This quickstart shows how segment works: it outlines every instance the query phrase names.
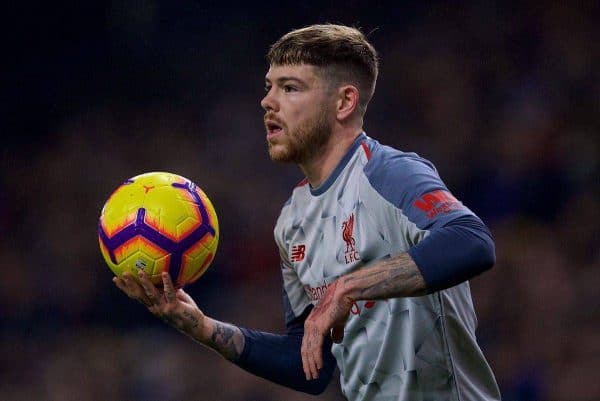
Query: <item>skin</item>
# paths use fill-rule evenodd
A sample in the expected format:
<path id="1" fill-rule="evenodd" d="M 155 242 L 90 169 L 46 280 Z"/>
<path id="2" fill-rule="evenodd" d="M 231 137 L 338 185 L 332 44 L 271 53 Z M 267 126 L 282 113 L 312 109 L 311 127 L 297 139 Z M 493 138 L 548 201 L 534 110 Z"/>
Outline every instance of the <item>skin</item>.
<path id="1" fill-rule="evenodd" d="M 331 173 L 356 138 L 362 131 L 362 117 L 356 111 L 360 94 L 354 85 L 341 85 L 332 89 L 320 76 L 317 67 L 303 64 L 300 65 L 272 65 L 265 77 L 266 96 L 261 100 L 261 105 L 265 111 L 265 124 L 268 133 L 268 120 L 274 120 L 282 126 L 281 132 L 273 136 L 267 136 L 270 157 L 276 161 L 297 163 L 313 187 L 319 186 Z M 324 128 L 326 132 L 314 133 Z M 289 156 L 299 154 L 299 157 Z"/>
<path id="2" fill-rule="evenodd" d="M 140 271 L 138 277 L 134 277 L 131 273 L 127 272 L 120 277 L 114 277 L 113 281 L 115 285 L 131 298 L 145 305 L 151 313 L 191 338 L 212 349 L 231 361 L 238 358 L 244 348 L 244 337 L 239 328 L 230 324 L 221 322 L 205 316 L 190 296 L 182 289 L 175 289 L 169 274 L 163 272 L 161 276 L 163 283 L 163 288 L 156 287 L 144 272 Z"/>
<path id="3" fill-rule="evenodd" d="M 265 117 L 266 128 L 269 133 L 268 120 L 273 119 L 282 126 L 282 133 L 267 137 L 271 159 L 297 163 L 307 178 L 312 187 L 318 187 L 332 172 L 362 130 L 363 119 L 358 110 L 359 92 L 354 85 L 343 85 L 330 89 L 316 67 L 308 65 L 272 65 L 266 76 L 266 94 L 260 104 L 266 110 Z M 335 342 L 341 342 L 343 338 L 343 328 L 354 301 L 421 295 L 426 293 L 425 283 L 416 265 L 408 254 L 404 253 L 341 278 L 330 285 L 325 294 L 306 320 L 301 352 L 304 372 L 307 380 L 318 378 L 319 371 L 323 366 L 322 347 L 325 336 L 330 334 Z M 323 127 L 317 124 L 322 120 L 326 121 L 330 130 L 328 139 L 319 144 L 319 149 L 304 153 L 304 158 L 284 157 L 295 154 L 294 149 L 300 142 L 295 138 L 303 134 L 305 139 Z M 329 115 L 324 118 L 319 115 L 324 110 Z M 314 128 L 312 132 L 298 128 L 308 127 Z"/>
<path id="4" fill-rule="evenodd" d="M 264 117 L 269 155 L 274 161 L 298 164 L 312 187 L 318 187 L 327 179 L 362 130 L 362 116 L 358 110 L 359 90 L 352 84 L 342 84 L 332 87 L 321 76 L 317 67 L 302 64 L 298 65 L 272 65 L 265 77 L 266 93 L 260 104 L 266 112 Z M 425 283 L 417 266 L 407 253 L 402 254 L 380 261 L 339 278 L 329 286 L 323 297 L 308 316 L 301 348 L 304 374 L 307 380 L 316 379 L 323 365 L 322 348 L 325 337 L 330 335 L 335 342 L 343 341 L 343 331 L 353 303 L 359 300 L 372 300 L 423 295 L 426 291 Z M 150 312 L 196 341 L 209 347 L 230 360 L 237 360 L 244 347 L 244 337 L 239 327 L 212 319 L 204 315 L 190 296 L 182 289 L 175 289 L 168 273 L 162 273 L 163 288 L 156 288 L 144 273 L 140 271 L 139 278 L 127 273 L 113 280 L 116 286 L 131 298 L 145 305 Z"/>
<path id="5" fill-rule="evenodd" d="M 333 282 L 327 289 L 326 293 L 309 315 L 305 323 L 305 330 L 301 350 L 304 372 L 307 380 L 319 378 L 319 370 L 323 367 L 322 348 L 325 336 L 329 334 L 334 342 L 339 343 L 343 340 L 344 328 L 354 302 L 360 300 L 373 300 L 424 295 L 427 291 L 425 282 L 418 268 L 410 256 L 406 253 L 402 253 L 394 257 L 381 261 L 342 277 Z"/>

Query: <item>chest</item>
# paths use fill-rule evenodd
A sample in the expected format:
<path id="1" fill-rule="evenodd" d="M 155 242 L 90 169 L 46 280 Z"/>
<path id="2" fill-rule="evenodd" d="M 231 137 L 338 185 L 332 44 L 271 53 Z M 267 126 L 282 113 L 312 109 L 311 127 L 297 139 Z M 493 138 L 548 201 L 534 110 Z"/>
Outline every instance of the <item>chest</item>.
<path id="1" fill-rule="evenodd" d="M 345 187 L 343 191 L 330 193 L 326 196 L 309 198 L 296 205 L 297 212 L 292 224 L 288 226 L 285 233 L 287 250 L 290 263 L 297 273 L 303 285 L 314 288 L 326 285 L 337 278 L 373 261 L 390 255 L 392 248 L 387 231 L 387 225 L 379 221 L 374 209 L 382 206 L 363 198 L 356 187 Z"/>

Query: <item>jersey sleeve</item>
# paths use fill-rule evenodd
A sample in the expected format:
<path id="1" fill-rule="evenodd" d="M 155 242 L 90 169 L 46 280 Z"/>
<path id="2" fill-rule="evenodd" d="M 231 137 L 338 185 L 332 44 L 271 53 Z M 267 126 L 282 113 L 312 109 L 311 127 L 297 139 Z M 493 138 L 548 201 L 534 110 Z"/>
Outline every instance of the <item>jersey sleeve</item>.
<path id="1" fill-rule="evenodd" d="M 468 279 L 492 267 L 495 262 L 495 250 L 490 231 L 478 217 L 452 194 L 442 181 L 433 165 L 429 162 L 413 154 L 389 152 L 380 156 L 372 165 L 367 164 L 365 171 L 372 186 L 406 218 L 397 228 L 410 238 L 413 245 L 407 250 L 421 272 L 429 291 L 435 291 L 450 287 Z"/>
<path id="2" fill-rule="evenodd" d="M 332 378 L 336 365 L 336 361 L 331 351 L 332 342 L 327 336 L 322 347 L 323 365 L 317 380 L 306 380 L 303 370 L 301 351 L 301 347 L 304 330 L 304 322 L 312 309 L 310 305 L 302 314 L 287 324 L 287 331 L 286 335 L 281 335 L 240 328 L 245 338 L 245 347 L 240 357 L 235 363 L 243 369 L 253 374 L 278 384 L 306 393 L 316 395 L 321 393 L 326 389 Z"/>
<path id="3" fill-rule="evenodd" d="M 402 212 L 408 219 L 412 223 L 421 230 L 428 230 L 436 227 L 440 227 L 457 218 L 467 215 L 473 215 L 472 211 L 462 204 L 448 189 L 439 176 L 434 166 L 428 161 L 414 154 L 398 152 L 379 156 L 375 151 L 372 160 L 365 166 L 365 173 L 372 187 L 382 196 Z"/>

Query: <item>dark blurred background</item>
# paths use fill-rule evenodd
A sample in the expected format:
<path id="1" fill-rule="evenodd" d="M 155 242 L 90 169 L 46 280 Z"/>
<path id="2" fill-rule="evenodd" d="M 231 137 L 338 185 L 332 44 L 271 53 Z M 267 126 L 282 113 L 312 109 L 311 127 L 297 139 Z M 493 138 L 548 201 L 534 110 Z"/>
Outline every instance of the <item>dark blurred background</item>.
<path id="1" fill-rule="evenodd" d="M 245 326 L 279 332 L 284 329 L 278 261 L 271 231 L 280 208 L 301 176 L 297 167 L 272 164 L 267 155 L 259 103 L 263 92 L 266 48 L 288 30 L 317 22 L 344 23 L 362 27 L 379 51 L 382 61 L 377 90 L 366 117 L 365 132 L 382 142 L 432 159 L 452 192 L 485 220 L 496 236 L 497 267 L 470 282 L 479 319 L 478 335 L 507 401 L 583 401 L 600 399 L 600 288 L 598 159 L 600 118 L 600 9 L 597 2 L 489 1 L 372 2 L 346 1 L 260 2 L 108 1 L 9 2 L 3 6 L 2 139 L 0 179 L 0 400 L 188 400 L 263 401 L 316 399 L 257 379 L 172 330 L 114 288 L 97 244 L 97 217 L 106 198 L 122 180 L 146 171 L 165 170 L 186 176 L 201 186 L 215 203 L 223 230 L 217 256 L 207 274 L 187 289 L 208 315 Z M 337 384 L 333 382 L 321 400 L 341 400 Z"/>

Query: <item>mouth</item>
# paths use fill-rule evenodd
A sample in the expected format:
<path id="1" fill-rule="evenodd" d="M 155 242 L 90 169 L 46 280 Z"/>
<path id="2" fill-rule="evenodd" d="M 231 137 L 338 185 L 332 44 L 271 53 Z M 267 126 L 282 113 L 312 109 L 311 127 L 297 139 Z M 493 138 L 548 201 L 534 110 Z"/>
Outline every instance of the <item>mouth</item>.
<path id="1" fill-rule="evenodd" d="M 277 122 L 273 120 L 267 120 L 266 122 L 265 120 L 265 125 L 267 133 L 267 139 L 270 139 L 279 135 L 284 132 L 283 131 L 282 125 Z"/>

